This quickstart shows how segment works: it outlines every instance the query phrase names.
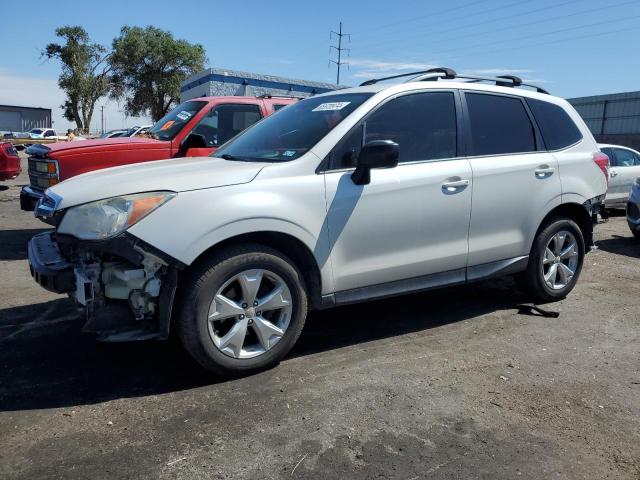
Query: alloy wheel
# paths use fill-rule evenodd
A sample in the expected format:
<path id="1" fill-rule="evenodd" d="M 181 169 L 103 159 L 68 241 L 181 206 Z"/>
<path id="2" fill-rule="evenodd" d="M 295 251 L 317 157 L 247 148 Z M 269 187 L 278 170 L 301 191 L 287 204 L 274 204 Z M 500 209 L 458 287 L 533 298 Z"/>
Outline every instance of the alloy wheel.
<path id="1" fill-rule="evenodd" d="M 547 286 L 554 290 L 560 290 L 566 287 L 571 281 L 575 275 L 579 261 L 579 252 L 577 240 L 571 232 L 565 230 L 561 230 L 551 237 L 546 246 L 542 261 L 542 267 L 544 280 Z"/>
<path id="2" fill-rule="evenodd" d="M 208 328 L 212 341 L 221 352 L 231 357 L 243 359 L 256 357 L 268 351 L 282 339 L 290 323 L 292 312 L 292 296 L 289 288 L 283 279 L 273 272 L 263 269 L 253 269 L 240 272 L 224 283 L 217 291 L 211 303 L 208 314 Z"/>

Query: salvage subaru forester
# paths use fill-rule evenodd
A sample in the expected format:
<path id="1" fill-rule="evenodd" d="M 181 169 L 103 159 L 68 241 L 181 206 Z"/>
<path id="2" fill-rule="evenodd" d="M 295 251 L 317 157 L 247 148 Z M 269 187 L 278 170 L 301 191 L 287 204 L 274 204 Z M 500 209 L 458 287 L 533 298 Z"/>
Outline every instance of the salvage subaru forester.
<path id="1" fill-rule="evenodd" d="M 67 293 L 86 310 L 86 330 L 107 341 L 164 339 L 175 330 L 188 351 L 204 367 L 219 374 L 247 373 L 276 364 L 294 346 L 310 310 L 514 274 L 531 295 L 542 302 L 563 298 L 575 287 L 586 251 L 592 246 L 592 219 L 602 204 L 607 186 L 608 160 L 575 110 L 566 102 L 536 87 L 529 91 L 518 77 L 465 78 L 448 69 L 433 69 L 400 84 L 386 85 L 374 80 L 357 87 L 320 95 L 293 104 L 249 128 L 209 157 L 149 162 L 84 174 L 49 188 L 35 213 L 57 229 L 34 237 L 29 244 L 29 264 L 35 280 L 50 290 Z"/>

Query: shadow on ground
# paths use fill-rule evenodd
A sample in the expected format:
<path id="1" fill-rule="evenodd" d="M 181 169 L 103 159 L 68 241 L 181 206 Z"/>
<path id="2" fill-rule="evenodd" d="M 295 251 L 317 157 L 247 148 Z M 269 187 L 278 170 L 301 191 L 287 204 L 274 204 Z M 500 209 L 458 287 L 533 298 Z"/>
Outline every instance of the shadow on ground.
<path id="1" fill-rule="evenodd" d="M 82 324 L 71 301 L 63 298 L 51 302 L 0 310 L 0 411 L 48 408 L 89 404 L 125 397 L 136 397 L 183 390 L 221 382 L 198 367 L 179 346 L 177 341 L 106 344 L 95 341 L 93 337 L 80 332 Z M 504 279 L 489 283 L 417 294 L 312 313 L 301 337 L 289 357 L 324 352 L 331 356 L 331 350 L 338 348 L 430 329 L 449 323 L 462 321 L 493 311 L 510 308 L 523 299 L 514 293 L 512 280 Z M 279 368 L 286 368 L 286 361 Z"/>
<path id="2" fill-rule="evenodd" d="M 601 250 L 619 255 L 628 256 L 634 258 L 640 258 L 640 241 L 634 238 L 630 232 L 628 236 L 614 235 L 610 238 L 602 240 L 596 242 L 596 244 Z"/>
<path id="3" fill-rule="evenodd" d="M 42 229 L 30 229 L 8 230 L 0 230 L 0 260 L 23 260 L 27 258 L 27 245 L 29 240 L 35 235 L 43 232 L 49 230 L 47 227 Z"/>

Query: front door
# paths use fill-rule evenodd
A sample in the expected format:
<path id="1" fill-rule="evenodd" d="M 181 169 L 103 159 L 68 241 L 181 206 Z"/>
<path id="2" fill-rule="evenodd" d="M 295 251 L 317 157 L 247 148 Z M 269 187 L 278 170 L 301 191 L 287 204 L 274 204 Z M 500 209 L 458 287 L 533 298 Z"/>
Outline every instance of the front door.
<path id="1" fill-rule="evenodd" d="M 332 152 L 330 170 L 325 174 L 328 228 L 331 261 L 333 268 L 336 292 L 402 280 L 423 278 L 438 272 L 441 283 L 464 281 L 468 247 L 467 240 L 471 202 L 471 170 L 468 160 L 458 157 L 456 95 L 448 90 L 426 93 L 414 93 L 391 99 L 370 114 L 345 137 Z M 352 167 L 362 144 L 375 140 L 392 140 L 399 144 L 400 154 L 398 167 L 372 170 L 370 185 L 355 185 L 351 179 Z"/>
<path id="2" fill-rule="evenodd" d="M 206 148 L 188 148 L 183 155 L 188 157 L 205 156 L 209 155 L 215 151 L 220 146 L 248 127 L 259 121 L 262 117 L 260 106 L 256 104 L 218 104 L 210 110 L 208 114 L 204 116 L 191 132 L 203 136 L 206 144 Z"/>

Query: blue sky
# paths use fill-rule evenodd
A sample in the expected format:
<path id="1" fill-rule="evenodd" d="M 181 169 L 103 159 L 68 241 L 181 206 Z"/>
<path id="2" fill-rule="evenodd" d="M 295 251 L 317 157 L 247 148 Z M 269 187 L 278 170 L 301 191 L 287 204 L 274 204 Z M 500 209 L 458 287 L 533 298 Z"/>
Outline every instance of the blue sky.
<path id="1" fill-rule="evenodd" d="M 352 36 L 345 46 L 350 48 L 349 71 L 344 67 L 341 84 L 354 85 L 367 78 L 439 65 L 451 67 L 458 71 L 489 74 L 511 73 L 537 83 L 559 96 L 568 97 L 636 90 L 640 89 L 640 61 L 637 53 L 640 33 L 640 0 L 460 0 L 438 1 L 410 0 L 354 2 L 331 0 L 309 2 L 285 0 L 259 1 L 135 1 L 85 2 L 67 1 L 59 4 L 37 1 L 28 3 L 31 14 L 27 19 L 24 2 L 3 0 L 4 21 L 0 33 L 0 103 L 53 108 L 56 129 L 68 127 L 58 108 L 64 97 L 55 84 L 60 65 L 40 59 L 40 52 L 47 43 L 55 40 L 54 28 L 64 25 L 82 25 L 95 41 L 108 46 L 123 25 L 152 25 L 172 31 L 176 37 L 203 44 L 207 51 L 210 66 L 220 67 L 322 81 L 335 81 L 335 65 L 329 65 L 329 32 L 343 22 L 343 30 Z M 105 99 L 108 128 L 117 128 L 140 121 L 124 117 L 118 105 Z M 6 12 L 21 12 L 20 21 L 10 21 Z M 97 129 L 100 119 L 97 113 L 93 123 Z"/>

